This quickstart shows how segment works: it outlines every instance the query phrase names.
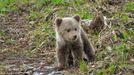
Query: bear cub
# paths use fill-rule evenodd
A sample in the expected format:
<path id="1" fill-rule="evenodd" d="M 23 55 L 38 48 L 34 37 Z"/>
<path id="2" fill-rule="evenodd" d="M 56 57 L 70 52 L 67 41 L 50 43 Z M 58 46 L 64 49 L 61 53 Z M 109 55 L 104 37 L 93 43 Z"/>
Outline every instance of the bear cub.
<path id="1" fill-rule="evenodd" d="M 83 59 L 83 55 L 85 55 L 87 60 L 87 61 L 91 61 L 95 59 L 95 51 L 91 43 L 88 39 L 87 35 L 83 29 L 82 29 L 80 24 L 81 20 L 79 16 L 77 15 L 72 17 L 58 18 L 56 19 L 55 22 L 56 39 L 56 47 L 57 55 L 58 67 L 56 67 L 60 70 L 64 69 L 71 66 L 78 66 L 81 59 L 82 61 Z"/>

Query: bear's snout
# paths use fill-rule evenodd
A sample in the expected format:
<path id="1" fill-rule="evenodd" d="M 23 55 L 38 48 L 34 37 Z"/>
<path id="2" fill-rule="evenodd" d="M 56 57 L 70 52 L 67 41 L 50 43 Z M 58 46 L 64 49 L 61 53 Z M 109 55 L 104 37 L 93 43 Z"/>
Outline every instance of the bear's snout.
<path id="1" fill-rule="evenodd" d="M 77 35 L 74 35 L 73 38 L 73 40 L 76 40 L 77 39 Z"/>

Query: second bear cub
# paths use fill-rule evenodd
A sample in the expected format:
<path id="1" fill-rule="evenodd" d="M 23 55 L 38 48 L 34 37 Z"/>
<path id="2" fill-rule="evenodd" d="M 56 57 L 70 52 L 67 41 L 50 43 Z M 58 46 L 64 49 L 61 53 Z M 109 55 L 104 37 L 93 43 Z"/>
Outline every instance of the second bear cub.
<path id="1" fill-rule="evenodd" d="M 83 54 L 86 55 L 88 61 L 90 61 L 94 59 L 95 58 L 95 54 L 94 51 L 95 51 L 91 43 L 88 39 L 87 35 L 81 27 L 80 24 L 81 20 L 79 16 L 77 15 L 73 17 L 59 18 L 58 17 L 55 21 L 56 29 L 55 28 L 56 32 L 56 49 L 57 53 L 58 67 L 59 69 L 63 69 L 69 67 L 71 63 L 74 66 L 78 66 L 80 60 L 82 60 L 83 56 Z"/>

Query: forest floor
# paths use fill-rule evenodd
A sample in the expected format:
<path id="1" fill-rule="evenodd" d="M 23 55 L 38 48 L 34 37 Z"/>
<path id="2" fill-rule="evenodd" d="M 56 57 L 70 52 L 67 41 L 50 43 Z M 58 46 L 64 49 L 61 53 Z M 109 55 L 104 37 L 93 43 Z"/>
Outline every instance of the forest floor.
<path id="1" fill-rule="evenodd" d="M 127 0 L 125 3 L 124 0 L 101 0 L 94 2 L 87 0 L 32 0 L 1 0 L 0 3 L 0 75 L 22 75 L 26 74 L 31 75 L 67 75 L 119 75 L 133 75 L 134 73 L 134 1 L 132 0 Z M 79 68 L 73 68 L 62 71 L 53 71 L 53 67 L 56 66 L 55 47 L 55 40 L 54 23 L 53 23 L 56 17 L 60 17 L 73 16 L 77 13 L 81 18 L 83 20 L 93 20 L 96 15 L 97 11 L 101 11 L 103 15 L 110 19 L 107 23 L 109 27 L 109 29 L 107 29 L 100 34 L 100 32 L 91 32 L 87 30 L 88 35 L 94 46 L 96 50 L 96 57 L 95 61 L 87 64 L 83 62 L 83 63 L 80 64 Z M 112 32 L 116 32 L 113 35 Z M 98 43 L 98 38 L 99 40 L 100 43 Z M 107 41 L 106 38 L 107 38 L 109 39 Z M 99 39 L 101 38 L 105 38 L 103 39 Z"/>

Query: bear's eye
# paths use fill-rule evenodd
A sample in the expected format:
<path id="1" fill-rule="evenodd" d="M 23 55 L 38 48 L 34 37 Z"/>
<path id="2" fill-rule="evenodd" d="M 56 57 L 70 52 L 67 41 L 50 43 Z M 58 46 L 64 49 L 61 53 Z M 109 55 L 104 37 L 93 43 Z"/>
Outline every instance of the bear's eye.
<path id="1" fill-rule="evenodd" d="M 67 32 L 70 32 L 70 29 L 67 29 Z"/>
<path id="2" fill-rule="evenodd" d="M 75 31 L 77 31 L 77 28 L 75 28 Z"/>

